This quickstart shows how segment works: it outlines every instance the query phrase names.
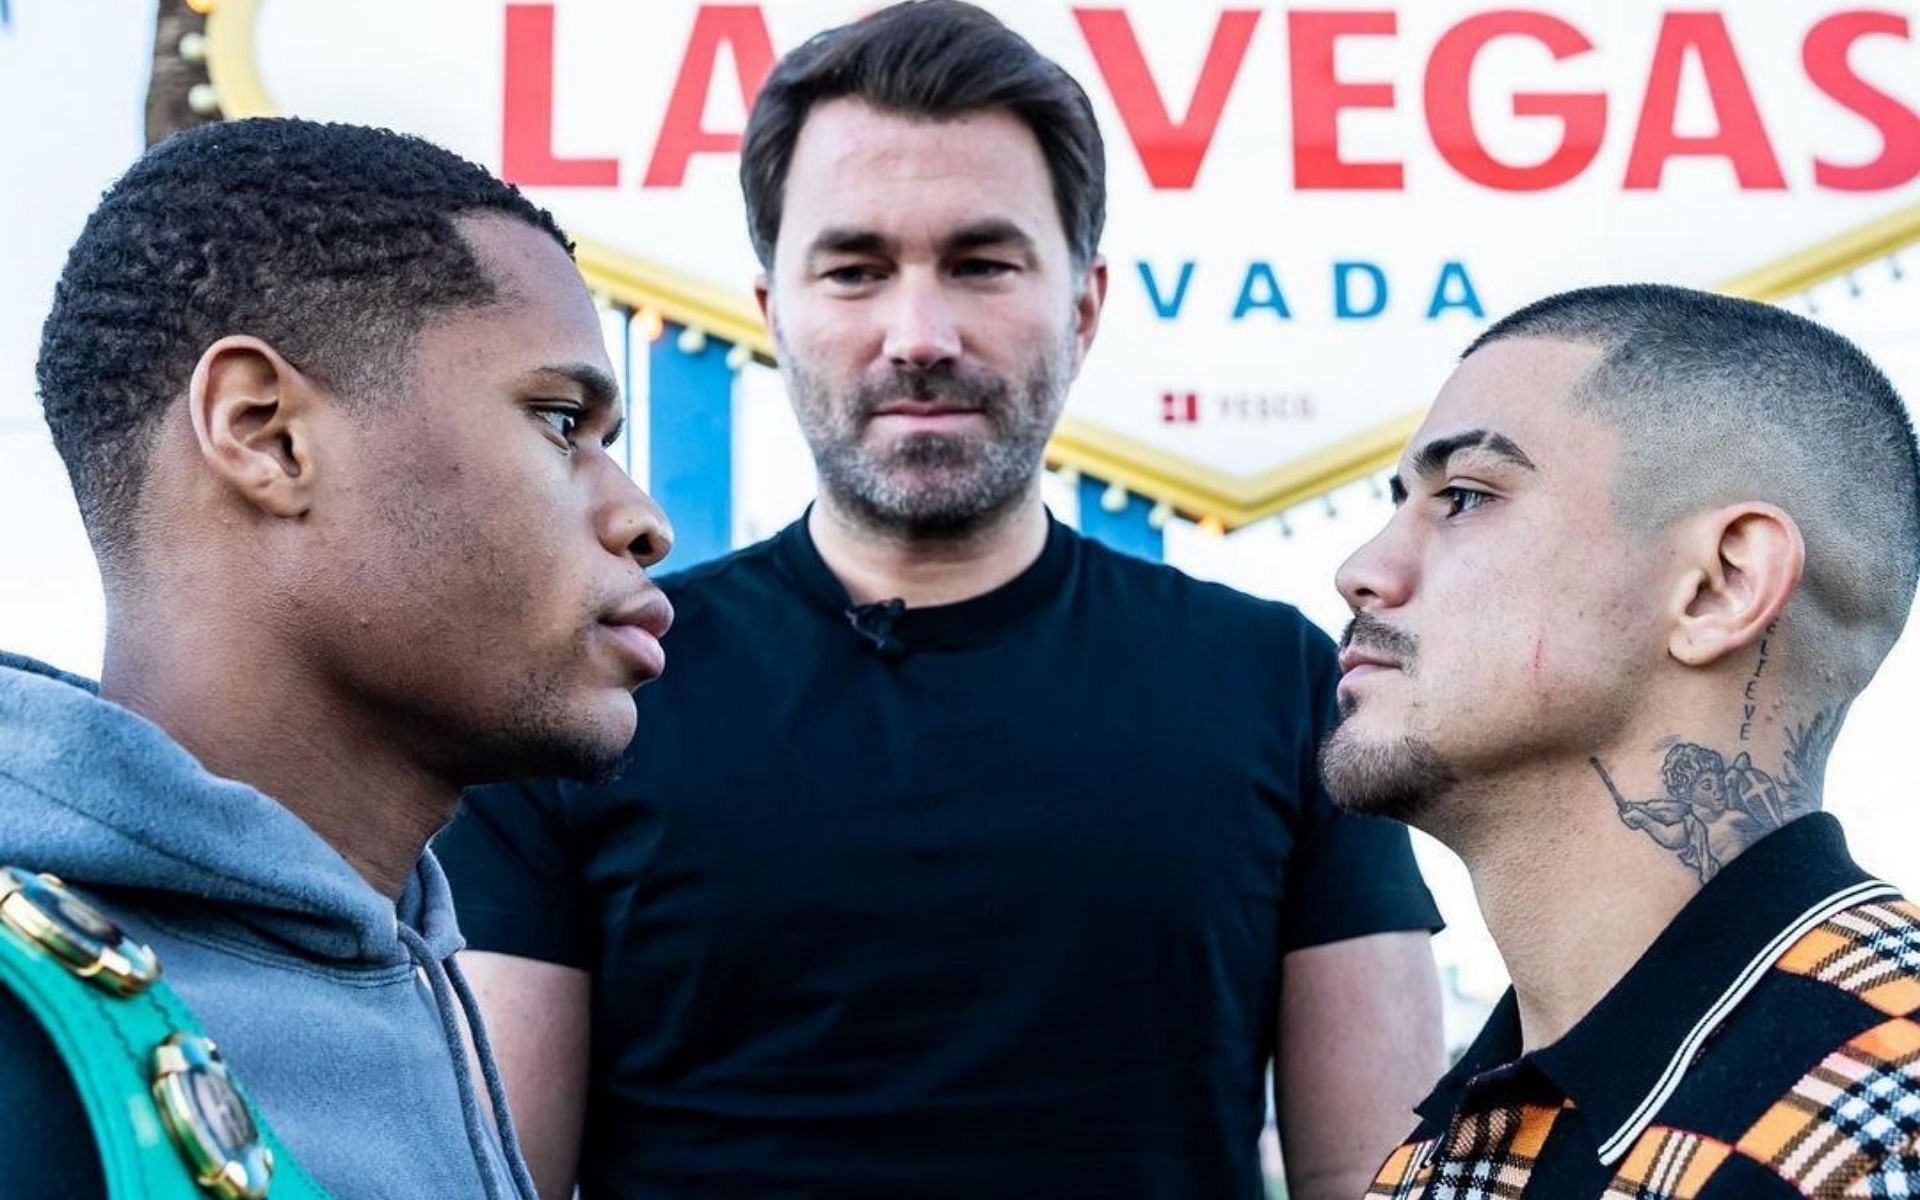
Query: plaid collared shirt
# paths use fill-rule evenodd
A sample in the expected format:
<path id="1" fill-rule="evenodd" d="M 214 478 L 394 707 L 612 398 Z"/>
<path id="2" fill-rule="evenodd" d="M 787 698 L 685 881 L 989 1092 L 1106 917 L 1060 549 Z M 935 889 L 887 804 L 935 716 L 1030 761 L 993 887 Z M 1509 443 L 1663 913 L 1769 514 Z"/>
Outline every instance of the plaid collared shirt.
<path id="1" fill-rule="evenodd" d="M 1613 990 L 1561 1040 L 1522 1056 L 1517 1006 L 1510 991 L 1465 1056 L 1419 1107 L 1420 1126 L 1387 1161 L 1366 1196 L 1375 1200 L 1754 1200 L 1797 1197 L 1920 1197 L 1920 909 L 1851 863 L 1837 821 L 1814 813 L 1765 838 L 1727 866 L 1692 900 Z"/>

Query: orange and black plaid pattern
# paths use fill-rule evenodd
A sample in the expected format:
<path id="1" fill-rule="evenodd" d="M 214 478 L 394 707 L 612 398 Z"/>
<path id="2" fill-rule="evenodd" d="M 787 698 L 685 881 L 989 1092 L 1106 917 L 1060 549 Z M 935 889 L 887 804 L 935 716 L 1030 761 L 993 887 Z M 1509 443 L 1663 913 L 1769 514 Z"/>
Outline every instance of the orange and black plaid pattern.
<path id="1" fill-rule="evenodd" d="M 1438 1144 L 1437 1138 L 1423 1141 L 1406 1143 L 1398 1147 L 1383 1166 L 1362 1200 L 1403 1200 L 1418 1195 L 1428 1180 L 1431 1156 Z"/>
<path id="2" fill-rule="evenodd" d="M 1757 1159 L 1809 1196 L 1920 1197 L 1920 1024 L 1898 1018 L 1866 1032 L 1827 1057 L 1740 1139 L 1739 1151 Z"/>
<path id="3" fill-rule="evenodd" d="M 1556 1106 L 1523 1105 L 1487 1110 L 1460 1121 L 1444 1141 L 1405 1145 L 1392 1157 L 1366 1196 L 1400 1199 L 1423 1194 L 1439 1200 L 1515 1200 L 1522 1195 L 1536 1159 L 1562 1109 Z"/>
<path id="4" fill-rule="evenodd" d="M 1759 843 L 1715 878 L 1599 1006 L 1558 1044 L 1520 1055 L 1517 1009 L 1510 994 L 1466 1057 L 1421 1106 L 1421 1127 L 1381 1168 L 1368 1200 L 1788 1200 L 1811 1197 L 1920 1200 L 1920 909 L 1853 868 L 1831 818 L 1805 818 Z"/>
<path id="5" fill-rule="evenodd" d="M 1904 901 L 1893 903 L 1868 903 L 1843 912 L 1798 942 L 1777 964 L 1782 970 L 1820 980 L 1856 996 L 1889 1016 L 1907 1016 L 1920 1010 L 1920 906 Z"/>
<path id="6" fill-rule="evenodd" d="M 1638 1138 L 1604 1193 L 1604 1200 L 1697 1200 L 1701 1192 L 1733 1151 L 1727 1144 L 1686 1131 L 1655 1126 Z"/>
<path id="7" fill-rule="evenodd" d="M 1561 1111 L 1561 1106 L 1522 1105 L 1486 1111 L 1461 1120 L 1443 1141 L 1430 1166 L 1427 1193 L 1434 1200 L 1517 1200 L 1525 1190 L 1538 1157 Z"/>

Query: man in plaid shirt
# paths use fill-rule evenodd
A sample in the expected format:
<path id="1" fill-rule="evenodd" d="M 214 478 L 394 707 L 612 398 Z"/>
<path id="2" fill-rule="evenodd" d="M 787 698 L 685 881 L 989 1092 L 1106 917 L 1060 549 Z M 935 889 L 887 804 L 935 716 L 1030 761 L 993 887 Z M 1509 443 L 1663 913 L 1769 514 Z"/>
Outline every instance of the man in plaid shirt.
<path id="1" fill-rule="evenodd" d="M 1777 308 L 1668 287 L 1591 288 L 1542 300 L 1496 324 L 1471 346 L 1404 454 L 1393 484 L 1396 516 L 1342 567 L 1338 581 L 1356 616 L 1342 644 L 1341 723 L 1323 748 L 1323 773 L 1342 804 L 1407 821 L 1436 835 L 1464 859 L 1514 984 L 1466 1055 L 1419 1107 L 1419 1126 L 1385 1164 L 1368 1196 L 1404 1199 L 1920 1197 L 1920 910 L 1851 862 L 1838 824 L 1821 810 L 1826 758 L 1849 706 L 1902 632 L 1920 575 L 1920 458 L 1906 411 L 1883 375 L 1844 338 Z"/>

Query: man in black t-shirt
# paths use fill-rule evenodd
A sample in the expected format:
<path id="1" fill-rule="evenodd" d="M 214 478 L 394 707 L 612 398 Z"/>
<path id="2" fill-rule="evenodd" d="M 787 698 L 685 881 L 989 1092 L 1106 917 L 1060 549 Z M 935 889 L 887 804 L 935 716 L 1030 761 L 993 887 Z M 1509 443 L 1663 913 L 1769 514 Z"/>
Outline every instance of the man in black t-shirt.
<path id="1" fill-rule="evenodd" d="M 1097 249 L 1104 208 L 1102 144 L 1085 96 L 1066 74 L 984 12 L 941 0 L 890 8 L 803 45 L 770 76 L 749 119 L 741 169 L 752 233 L 766 273 L 757 290 L 823 487 L 806 517 L 773 539 L 666 583 L 677 610 L 673 676 L 639 696 L 640 730 L 616 784 L 535 784 L 480 792 L 440 842 L 528 1155 L 547 1195 L 682 1197 L 1136 1197 L 1252 1200 L 1262 1194 L 1257 1146 L 1269 1063 L 1294 1197 L 1355 1197 L 1440 1069 L 1438 995 L 1426 934 L 1438 921 L 1399 828 L 1335 811 L 1316 782 L 1314 751 L 1331 722 L 1336 668 L 1331 641 L 1293 611 L 1115 553 L 1051 521 L 1037 490 L 1043 448 L 1096 328 L 1107 277 Z"/>

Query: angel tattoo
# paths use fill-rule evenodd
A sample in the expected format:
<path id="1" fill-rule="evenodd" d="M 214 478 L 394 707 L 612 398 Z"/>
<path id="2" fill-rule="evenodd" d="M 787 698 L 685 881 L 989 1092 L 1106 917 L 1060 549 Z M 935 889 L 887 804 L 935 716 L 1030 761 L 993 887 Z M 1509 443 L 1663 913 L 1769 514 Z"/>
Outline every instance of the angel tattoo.
<path id="1" fill-rule="evenodd" d="M 1839 724 L 1839 712 L 1830 711 L 1791 731 L 1783 772 L 1778 779 L 1756 766 L 1745 751 L 1728 763 L 1719 752 L 1698 744 L 1682 743 L 1671 746 L 1660 769 L 1667 796 L 1645 801 L 1627 800 L 1596 756 L 1588 759 L 1614 799 L 1620 820 L 1678 855 L 1682 863 L 1696 870 L 1703 883 L 1712 879 L 1725 863 L 1765 834 L 1817 808 L 1827 754 Z"/>

